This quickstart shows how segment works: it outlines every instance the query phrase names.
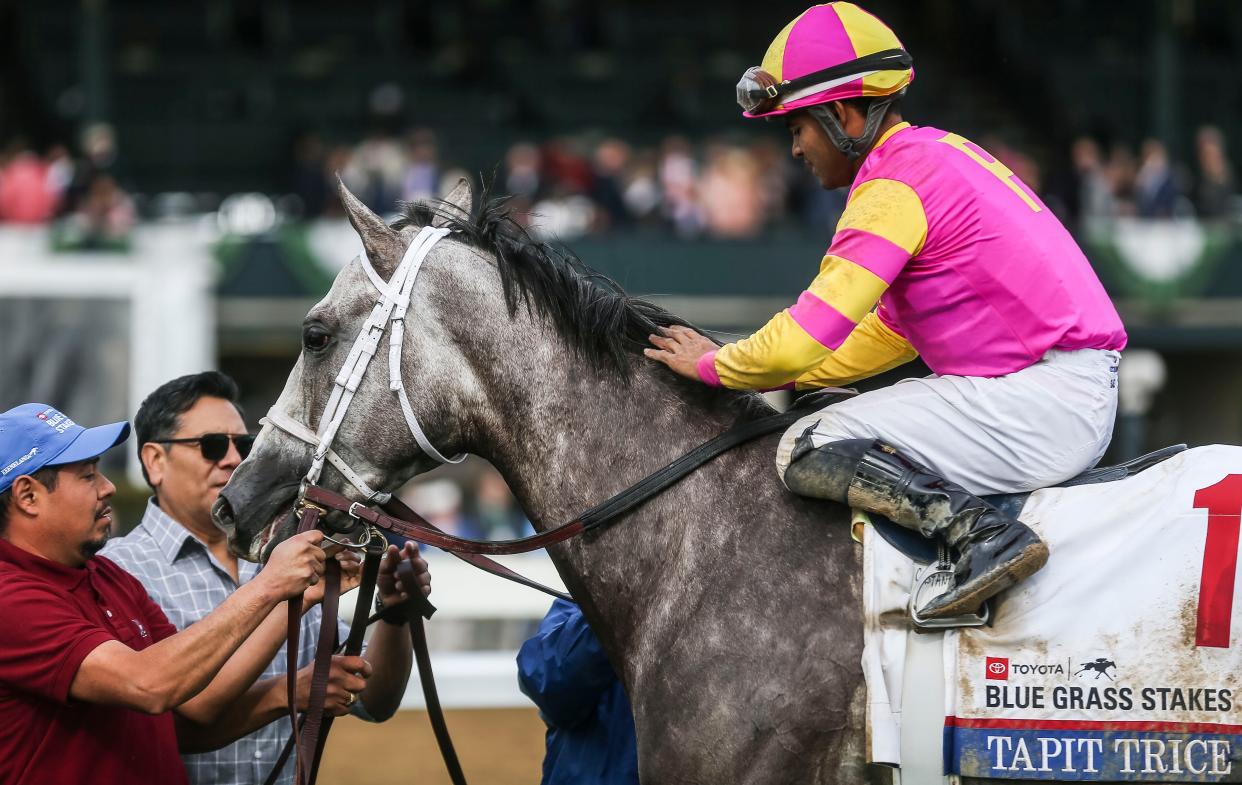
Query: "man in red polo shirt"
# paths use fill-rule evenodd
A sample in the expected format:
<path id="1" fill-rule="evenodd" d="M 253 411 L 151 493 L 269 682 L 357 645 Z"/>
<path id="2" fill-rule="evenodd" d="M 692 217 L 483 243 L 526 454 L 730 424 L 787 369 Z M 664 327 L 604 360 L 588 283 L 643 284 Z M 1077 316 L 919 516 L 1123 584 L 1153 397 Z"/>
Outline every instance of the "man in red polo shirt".
<path id="1" fill-rule="evenodd" d="M 320 532 L 308 532 L 279 545 L 264 569 L 207 617 L 178 634 L 136 579 L 106 559 L 91 558 L 107 541 L 111 522 L 110 498 L 116 487 L 98 471 L 98 457 L 129 435 L 127 422 L 85 429 L 50 406 L 27 403 L 0 415 L 0 648 L 0 783 L 186 783 L 170 709 L 190 699 L 208 684 L 228 658 L 276 605 L 315 584 L 325 568 Z"/>

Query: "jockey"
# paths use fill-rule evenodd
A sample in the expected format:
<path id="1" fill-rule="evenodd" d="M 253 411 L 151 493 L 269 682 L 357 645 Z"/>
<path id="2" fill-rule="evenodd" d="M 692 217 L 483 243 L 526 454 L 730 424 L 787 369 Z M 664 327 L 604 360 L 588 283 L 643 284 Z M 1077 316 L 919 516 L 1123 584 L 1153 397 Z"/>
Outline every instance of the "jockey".
<path id="1" fill-rule="evenodd" d="M 1080 249 L 1048 207 L 1002 163 L 960 135 L 903 121 L 898 105 L 914 75 L 911 58 L 887 25 L 849 2 L 814 5 L 787 25 L 769 47 L 761 66 L 749 69 L 736 87 L 746 118 L 783 116 L 792 136 L 792 154 L 809 166 L 824 188 L 850 187 L 847 204 L 815 278 L 794 304 L 748 338 L 720 347 L 687 327 L 672 327 L 653 337 L 647 355 L 689 378 L 734 389 L 812 388 L 846 384 L 883 372 L 921 356 L 935 374 L 854 397 L 799 420 L 780 441 L 776 463 L 789 490 L 875 512 L 928 537 L 941 534 L 955 551 L 955 585 L 919 612 L 929 618 L 945 618 L 977 611 L 986 599 L 1037 571 L 1047 561 L 1047 547 L 1027 526 L 997 510 L 979 495 L 1024 491 L 1056 484 L 1096 464 L 1110 440 L 1117 404 L 1117 368 L 1127 337 L 1116 310 Z"/>

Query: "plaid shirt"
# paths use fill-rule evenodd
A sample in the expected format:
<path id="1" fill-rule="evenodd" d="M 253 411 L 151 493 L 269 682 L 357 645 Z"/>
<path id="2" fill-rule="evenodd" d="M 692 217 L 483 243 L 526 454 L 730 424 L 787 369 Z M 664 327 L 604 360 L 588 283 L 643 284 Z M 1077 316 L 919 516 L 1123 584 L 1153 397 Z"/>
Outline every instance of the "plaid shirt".
<path id="1" fill-rule="evenodd" d="M 152 498 L 148 503 L 142 522 L 126 536 L 111 540 L 100 553 L 136 577 L 173 625 L 182 630 L 203 618 L 225 601 L 239 586 L 252 579 L 261 568 L 255 563 L 238 560 L 240 583 L 236 582 L 204 544 L 184 527 L 162 511 Z M 269 774 L 290 734 L 288 718 L 281 718 L 215 752 L 182 755 L 191 785 L 261 785 Z M 314 660 L 322 609 L 315 607 L 303 615 L 300 634 L 299 665 L 304 666 Z M 282 643 L 281 649 L 259 678 L 286 676 L 286 646 Z M 293 783 L 294 766 L 291 758 L 277 783 Z M 348 635 L 348 626 L 339 621 L 341 641 Z M 360 700 L 355 706 L 362 713 Z"/>

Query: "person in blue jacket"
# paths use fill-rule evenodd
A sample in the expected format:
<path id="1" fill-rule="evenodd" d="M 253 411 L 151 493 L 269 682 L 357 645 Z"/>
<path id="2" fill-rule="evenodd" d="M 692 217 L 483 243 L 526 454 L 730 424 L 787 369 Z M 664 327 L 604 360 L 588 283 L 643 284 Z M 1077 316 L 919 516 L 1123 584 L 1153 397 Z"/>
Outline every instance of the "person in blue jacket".
<path id="1" fill-rule="evenodd" d="M 636 740 L 631 707 L 623 687 L 595 635 L 575 603 L 556 599 L 533 637 L 524 642 L 517 656 L 520 690 L 534 701 L 547 727 L 546 750 L 541 785 L 629 785 L 638 783 Z"/>

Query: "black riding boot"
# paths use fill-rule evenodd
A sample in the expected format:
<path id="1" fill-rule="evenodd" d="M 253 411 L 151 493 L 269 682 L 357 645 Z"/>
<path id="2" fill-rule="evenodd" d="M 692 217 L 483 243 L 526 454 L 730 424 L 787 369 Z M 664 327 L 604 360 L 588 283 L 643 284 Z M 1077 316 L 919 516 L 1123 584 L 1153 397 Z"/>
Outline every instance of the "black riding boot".
<path id="1" fill-rule="evenodd" d="M 1041 569 L 1048 557 L 1047 547 L 1027 525 L 1007 516 L 973 494 L 896 453 L 894 449 L 875 440 L 848 440 L 812 447 L 808 435 L 799 439 L 784 478 L 786 485 L 797 494 L 847 503 L 852 507 L 880 514 L 929 538 L 941 534 L 956 553 L 954 587 L 918 611 L 924 618 L 943 618 L 978 612 L 984 601 Z"/>

